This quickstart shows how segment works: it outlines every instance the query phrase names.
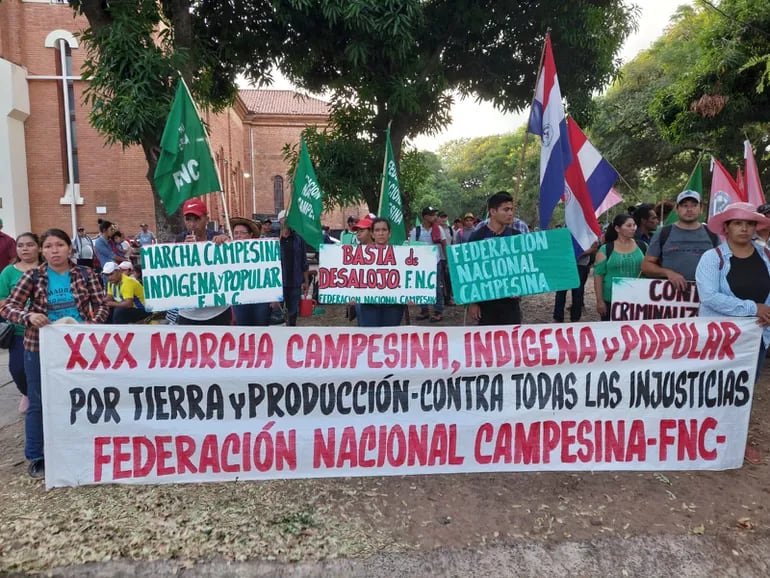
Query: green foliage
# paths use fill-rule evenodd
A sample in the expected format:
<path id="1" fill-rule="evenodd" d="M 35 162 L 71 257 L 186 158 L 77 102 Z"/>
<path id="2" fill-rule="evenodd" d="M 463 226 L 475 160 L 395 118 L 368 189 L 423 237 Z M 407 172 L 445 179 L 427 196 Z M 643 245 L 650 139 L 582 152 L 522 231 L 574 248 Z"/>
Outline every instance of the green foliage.
<path id="1" fill-rule="evenodd" d="M 634 27 L 637 10 L 618 0 L 604 0 L 592 3 L 545 0 L 524 3 L 508 0 L 479 3 L 474 0 L 423 1 L 419 0 L 374 0 L 351 2 L 344 0 L 275 0 L 275 15 L 287 32 L 279 67 L 296 84 L 312 92 L 327 92 L 330 96 L 335 139 L 370 144 L 372 152 L 362 156 L 362 165 L 381 157 L 385 130 L 390 122 L 394 154 L 399 158 L 402 140 L 426 133 L 436 133 L 450 122 L 449 113 L 454 94 L 473 95 L 493 102 L 501 109 L 516 110 L 530 105 L 546 29 L 551 28 L 562 90 L 569 98 L 574 113 L 589 116 L 591 93 L 606 84 L 618 70 L 615 56 L 623 40 Z M 377 180 L 362 194 L 370 206 L 377 206 Z M 319 159 L 329 155 L 316 150 Z"/>
<path id="2" fill-rule="evenodd" d="M 595 146 L 613 163 L 635 191 L 635 196 L 621 183 L 618 188 L 627 201 L 656 201 L 662 198 L 670 198 L 683 187 L 697 159 L 704 153 L 713 154 L 733 170 L 742 163 L 742 142 L 747 135 L 759 150 L 758 163 L 762 169 L 761 158 L 770 126 L 770 95 L 764 88 L 767 72 L 769 42 L 766 31 L 770 29 L 770 5 L 764 0 L 721 0 L 716 11 L 709 8 L 680 7 L 670 26 L 654 45 L 623 67 L 620 78 L 603 97 L 596 99 L 596 111 L 590 137 Z M 763 181 L 767 189 L 768 175 L 764 175 Z"/>
<path id="3" fill-rule="evenodd" d="M 155 34 L 156 28 L 162 19 L 158 3 L 153 0 L 141 0 L 135 3 L 115 3 L 110 10 L 112 21 L 110 26 L 86 29 L 80 36 L 87 50 L 87 58 L 82 71 L 84 78 L 89 80 L 85 93 L 85 103 L 91 107 L 90 122 L 104 136 L 109 144 L 119 143 L 125 146 L 140 144 L 147 136 L 160 138 L 173 95 L 171 87 L 174 71 L 182 66 L 184 59 L 183 53 L 175 53 L 169 28 Z"/>

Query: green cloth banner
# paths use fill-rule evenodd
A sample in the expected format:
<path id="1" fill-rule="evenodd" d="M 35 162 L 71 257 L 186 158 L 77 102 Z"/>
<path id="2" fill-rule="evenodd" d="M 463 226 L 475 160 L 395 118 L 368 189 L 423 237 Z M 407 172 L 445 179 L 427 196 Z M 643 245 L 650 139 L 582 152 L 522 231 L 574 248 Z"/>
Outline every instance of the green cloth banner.
<path id="1" fill-rule="evenodd" d="M 491 238 L 479 241 L 447 246 L 448 263 L 455 300 L 459 304 L 464 304 L 576 288 L 579 284 L 579 280 L 570 231 L 563 228 L 525 234 Z"/>
<path id="2" fill-rule="evenodd" d="M 294 178 L 294 187 L 291 202 L 286 219 L 287 224 L 309 245 L 318 250 L 323 243 L 322 228 L 321 224 L 322 200 L 323 194 L 317 180 L 304 138 L 301 141 L 300 154 Z"/>
<path id="3" fill-rule="evenodd" d="M 402 245 L 406 240 L 406 235 L 401 194 L 397 167 L 393 153 L 389 127 L 386 133 L 386 151 L 382 179 L 378 216 L 387 218 L 391 225 L 390 245 Z"/>
<path id="4" fill-rule="evenodd" d="M 161 141 L 161 153 L 155 170 L 153 179 L 159 196 L 169 215 L 175 212 L 186 200 L 222 189 L 210 150 L 205 130 L 186 86 L 180 77 L 178 82 L 175 97 L 164 130 Z"/>

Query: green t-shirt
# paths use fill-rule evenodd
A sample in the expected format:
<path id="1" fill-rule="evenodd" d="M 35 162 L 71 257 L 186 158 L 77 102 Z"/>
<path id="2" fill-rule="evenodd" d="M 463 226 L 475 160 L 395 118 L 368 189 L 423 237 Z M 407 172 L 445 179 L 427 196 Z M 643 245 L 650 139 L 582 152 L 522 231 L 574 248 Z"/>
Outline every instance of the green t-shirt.
<path id="1" fill-rule="evenodd" d="M 644 258 L 644 255 L 637 245 L 634 251 L 627 253 L 620 253 L 616 250 L 612 251 L 610 258 L 594 264 L 594 276 L 603 276 L 603 300 L 607 302 L 612 302 L 612 287 L 614 278 L 638 278 L 641 273 L 641 265 Z M 606 245 L 602 245 L 599 250 L 606 256 Z"/>
<path id="2" fill-rule="evenodd" d="M 5 267 L 0 274 L 0 299 L 5 300 L 9 295 L 24 273 L 20 271 L 12 264 Z M 15 324 L 15 335 L 23 335 L 25 330 L 24 326 L 19 324 Z"/>

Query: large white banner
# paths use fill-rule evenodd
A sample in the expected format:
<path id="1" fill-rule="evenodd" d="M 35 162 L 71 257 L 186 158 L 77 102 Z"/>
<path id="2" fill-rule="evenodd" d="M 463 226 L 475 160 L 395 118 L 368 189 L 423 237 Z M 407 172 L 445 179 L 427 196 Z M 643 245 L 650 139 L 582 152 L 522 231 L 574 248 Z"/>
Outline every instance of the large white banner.
<path id="1" fill-rule="evenodd" d="M 278 239 L 254 239 L 228 242 L 218 245 L 211 242 L 192 243 L 159 244 L 144 246 L 141 250 L 142 272 L 146 309 L 150 311 L 161 311 L 176 308 L 195 308 L 279 301 L 283 301 L 280 248 Z"/>
<path id="2" fill-rule="evenodd" d="M 460 328 L 273 328 L 267 332 L 232 327 L 114 326 L 49 326 L 41 329 L 43 404 L 47 487 L 101 483 L 165 483 L 257 479 L 552 470 L 665 470 L 738 468 L 742 464 L 751 407 L 760 331 L 753 318 L 716 318 L 674 321 Z"/>
<path id="3" fill-rule="evenodd" d="M 437 249 L 435 245 L 417 245 L 409 246 L 375 245 L 324 244 L 320 246 L 318 275 L 319 285 L 319 302 L 324 303 L 348 303 L 352 301 L 368 304 L 433 304 L 436 299 L 437 267 Z"/>
<path id="4" fill-rule="evenodd" d="M 614 321 L 625 321 L 663 319 L 688 318 L 697 317 L 700 305 L 696 283 L 688 280 L 685 290 L 677 289 L 668 279 L 614 278 L 612 288 L 612 306 L 610 312 L 610 319 Z"/>

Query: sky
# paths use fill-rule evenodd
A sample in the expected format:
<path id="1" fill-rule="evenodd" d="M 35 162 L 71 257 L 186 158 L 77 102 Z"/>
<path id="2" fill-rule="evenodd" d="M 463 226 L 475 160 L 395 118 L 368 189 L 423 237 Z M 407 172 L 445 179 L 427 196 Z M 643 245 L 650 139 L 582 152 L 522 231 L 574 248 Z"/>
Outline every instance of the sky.
<path id="1" fill-rule="evenodd" d="M 504 114 L 496 109 L 489 103 L 477 103 L 473 98 L 456 101 L 451 114 L 453 121 L 442 133 L 434 136 L 419 136 L 414 142 L 418 149 L 435 151 L 443 144 L 454 139 L 479 137 L 510 132 L 515 130 L 526 122 L 528 111 Z M 634 0 L 641 9 L 638 31 L 627 39 L 619 55 L 624 62 L 628 62 L 641 51 L 648 48 L 663 32 L 679 5 L 692 4 L 692 0 Z"/>
<path id="2" fill-rule="evenodd" d="M 471 138 L 512 132 L 526 122 L 528 111 L 504 114 L 496 109 L 489 103 L 477 102 L 472 98 L 462 100 L 458 97 L 451 111 L 452 123 L 442 132 L 433 136 L 420 136 L 412 142 L 418 149 L 435 151 L 443 144 L 449 141 L 462 138 Z M 641 9 L 638 31 L 627 38 L 619 56 L 624 62 L 628 62 L 637 54 L 651 45 L 663 32 L 679 5 L 692 4 L 694 0 L 633 0 Z M 277 73 L 274 82 L 269 88 L 274 89 L 293 89 L 292 85 Z"/>

